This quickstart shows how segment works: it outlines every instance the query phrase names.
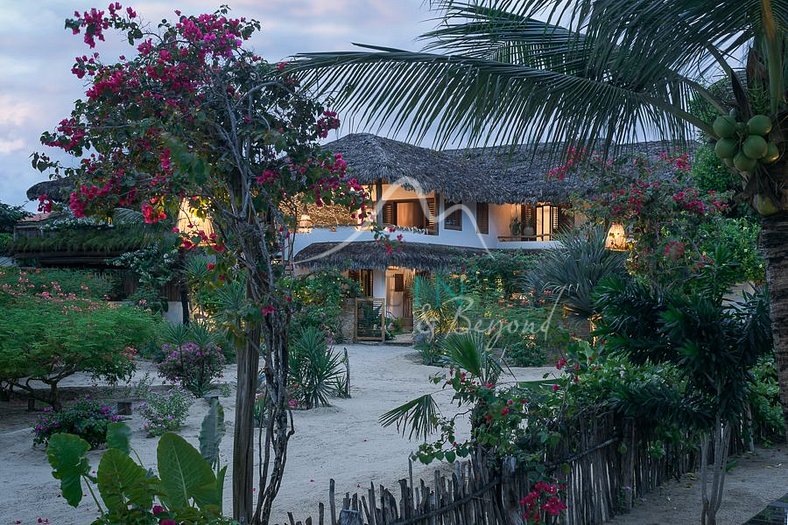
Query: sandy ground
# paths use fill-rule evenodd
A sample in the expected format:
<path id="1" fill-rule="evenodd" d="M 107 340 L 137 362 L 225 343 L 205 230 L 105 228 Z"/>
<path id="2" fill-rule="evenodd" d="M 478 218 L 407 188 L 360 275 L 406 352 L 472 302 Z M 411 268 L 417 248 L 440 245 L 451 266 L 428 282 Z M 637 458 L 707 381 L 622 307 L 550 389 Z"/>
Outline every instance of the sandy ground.
<path id="1" fill-rule="evenodd" d="M 758 449 L 753 453 L 737 458 L 735 467 L 727 474 L 723 502 L 717 516 L 717 525 L 740 525 L 754 516 L 770 503 L 788 493 L 788 449 L 784 446 L 767 449 Z M 616 518 L 609 523 L 613 525 L 673 525 L 696 524 L 700 522 L 701 497 L 700 492 L 700 482 L 694 474 L 687 474 L 680 481 L 664 484 L 655 491 L 636 502 L 636 506 L 631 513 Z"/>
<path id="2" fill-rule="evenodd" d="M 371 481 L 391 488 L 408 473 L 408 455 L 418 445 L 400 436 L 394 428 L 383 428 L 376 421 L 382 413 L 435 387 L 426 380 L 440 369 L 419 365 L 411 347 L 347 345 L 351 361 L 351 399 L 334 399 L 332 407 L 294 412 L 296 432 L 291 441 L 287 469 L 274 514 L 274 523 L 287 523 L 286 511 L 292 511 L 297 519 L 317 515 L 318 502 L 327 502 L 329 479 L 336 479 L 337 495 L 368 487 Z M 31 428 L 36 415 L 27 412 L 25 403 L 0 403 L 0 524 L 36 524 L 38 518 L 47 518 L 52 525 L 83 525 L 91 521 L 96 512 L 88 496 L 77 509 L 70 508 L 60 496 L 58 482 L 52 476 L 43 448 L 32 448 Z M 788 448 L 760 449 L 739 459 L 736 466 L 728 475 L 723 506 L 719 514 L 719 525 L 738 525 L 750 518 L 770 502 L 788 492 Z M 699 522 L 699 483 L 689 474 L 679 482 L 669 483 L 641 500 L 630 514 L 614 519 L 613 525 L 694 524 Z M 145 436 L 140 417 L 132 416 L 129 423 L 134 431 L 132 444 L 147 465 L 154 466 L 156 440 Z M 181 435 L 196 445 L 200 423 L 207 407 L 203 401 L 196 401 Z M 223 442 L 223 461 L 228 464 L 231 452 L 234 399 L 233 395 L 221 399 L 227 415 L 228 433 Z M 551 368 L 512 370 L 520 380 L 540 380 Z M 73 377 L 64 382 L 64 386 L 91 387 L 95 385 L 86 377 Z M 414 475 L 430 479 L 433 468 L 415 464 Z M 97 465 L 101 450 L 89 453 L 92 465 Z M 229 366 L 224 379 L 232 385 L 234 370 Z M 228 472 L 225 509 L 230 509 Z M 140 375 L 153 369 L 151 365 L 142 364 Z M 124 397 L 121 390 L 115 396 Z"/>
<path id="3" fill-rule="evenodd" d="M 286 472 L 274 513 L 274 523 L 287 523 L 287 510 L 300 520 L 309 515 L 317 516 L 318 501 L 327 503 L 329 480 L 335 478 L 337 495 L 368 487 L 371 481 L 391 488 L 408 473 L 408 456 L 418 445 L 400 436 L 394 428 L 383 428 L 376 422 L 382 413 L 436 387 L 426 380 L 441 369 L 419 365 L 411 347 L 348 345 L 351 365 L 351 399 L 335 399 L 331 407 L 294 412 L 295 434 L 291 440 Z M 38 518 L 46 518 L 53 525 L 82 525 L 90 522 L 95 514 L 95 507 L 90 498 L 85 498 L 78 509 L 68 506 L 59 494 L 59 482 L 52 477 L 44 449 L 32 447 L 31 427 L 36 416 L 25 411 L 25 403 L 0 403 L 0 525 L 17 523 L 34 524 Z M 132 444 L 147 466 L 154 466 L 156 440 L 145 436 L 140 417 L 132 416 L 129 423 L 134 432 Z M 207 408 L 203 401 L 197 401 L 192 407 L 188 421 L 180 434 L 196 445 L 200 422 Z M 231 455 L 234 395 L 222 399 L 229 430 L 222 447 L 224 463 L 228 463 Z M 539 380 L 553 368 L 512 369 L 519 380 Z M 93 386 L 89 378 L 73 377 L 64 382 L 62 386 Z M 433 468 L 414 464 L 414 477 L 424 474 L 430 480 Z M 231 509 L 229 480 L 232 476 L 228 471 L 225 510 Z M 95 469 L 102 452 L 93 450 L 89 455 Z M 224 379 L 232 385 L 234 370 L 229 366 Z M 143 365 L 140 374 L 152 368 Z"/>

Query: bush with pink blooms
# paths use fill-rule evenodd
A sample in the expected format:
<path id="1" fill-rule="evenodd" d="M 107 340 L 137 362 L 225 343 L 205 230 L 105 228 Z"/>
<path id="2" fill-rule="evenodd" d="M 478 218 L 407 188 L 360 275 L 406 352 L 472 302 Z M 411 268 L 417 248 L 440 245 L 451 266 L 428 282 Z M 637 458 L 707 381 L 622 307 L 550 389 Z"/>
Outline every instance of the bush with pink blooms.
<path id="1" fill-rule="evenodd" d="M 221 377 L 223 368 L 225 364 L 225 358 L 220 347 L 213 343 L 200 344 L 190 341 L 178 346 L 164 345 L 165 358 L 158 366 L 158 370 L 161 376 L 180 385 L 197 397 L 202 397 L 210 388 L 213 380 Z"/>
<path id="2" fill-rule="evenodd" d="M 77 435 L 89 443 L 93 449 L 105 443 L 109 423 L 120 421 L 120 418 L 111 406 L 86 398 L 66 407 L 57 413 L 50 408 L 45 409 L 39 417 L 33 430 L 35 444 L 47 444 L 52 435 L 63 432 Z"/>

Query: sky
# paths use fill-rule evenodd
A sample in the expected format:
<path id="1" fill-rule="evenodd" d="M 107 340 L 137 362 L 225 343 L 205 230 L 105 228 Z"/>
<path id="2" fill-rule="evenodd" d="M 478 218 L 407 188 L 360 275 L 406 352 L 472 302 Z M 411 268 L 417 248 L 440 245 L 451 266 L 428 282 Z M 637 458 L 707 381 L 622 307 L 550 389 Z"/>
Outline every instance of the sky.
<path id="1" fill-rule="evenodd" d="M 104 9 L 109 1 L 59 0 L 0 0 L 0 147 L 0 202 L 35 209 L 35 204 L 27 202 L 26 189 L 47 177 L 31 167 L 29 156 L 36 150 L 54 155 L 58 152 L 39 143 L 40 132 L 53 129 L 61 119 L 68 116 L 74 101 L 84 94 L 84 84 L 69 72 L 76 57 L 89 52 L 80 35 L 74 36 L 64 28 L 64 20 L 76 10 L 83 11 L 95 7 Z M 221 4 L 230 4 L 232 16 L 254 18 L 261 21 L 263 30 L 250 41 L 251 48 L 271 62 L 276 62 L 299 52 L 349 50 L 354 42 L 375 44 L 406 49 L 420 49 L 416 37 L 433 26 L 422 0 L 180 0 L 174 2 L 121 2 L 124 7 L 131 6 L 148 22 L 175 18 L 173 9 L 180 9 L 185 15 L 212 12 Z M 98 44 L 96 51 L 108 56 L 129 51 L 119 40 L 106 42 Z M 349 132 L 347 123 L 338 133 Z"/>

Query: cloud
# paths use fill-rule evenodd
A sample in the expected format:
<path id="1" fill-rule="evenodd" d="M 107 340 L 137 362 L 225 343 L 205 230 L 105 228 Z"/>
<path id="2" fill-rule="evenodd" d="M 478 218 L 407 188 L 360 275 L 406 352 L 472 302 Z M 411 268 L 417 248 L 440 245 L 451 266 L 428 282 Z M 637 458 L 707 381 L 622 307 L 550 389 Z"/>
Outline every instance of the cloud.
<path id="1" fill-rule="evenodd" d="M 29 156 L 35 149 L 58 156 L 58 151 L 40 146 L 38 138 L 43 130 L 52 129 L 72 110 L 73 101 L 84 94 L 84 85 L 70 73 L 74 58 L 90 52 L 79 37 L 64 29 L 63 20 L 79 11 L 106 4 L 90 0 L 35 0 L 35 16 L 31 16 L 30 2 L 0 2 L 0 68 L 5 74 L 0 77 L 0 153 L 3 163 L 0 172 L 0 201 L 19 204 L 26 200 L 25 191 L 32 184 L 47 177 L 30 168 Z M 411 49 L 419 47 L 413 43 L 416 36 L 433 26 L 431 21 L 426 24 L 419 22 L 430 16 L 421 0 L 180 0 L 178 6 L 186 14 L 212 12 L 225 2 L 232 6 L 231 16 L 259 19 L 263 29 L 250 45 L 261 55 L 273 63 L 301 52 L 352 49 L 352 41 Z M 139 0 L 131 4 L 154 27 L 163 18 L 173 19 L 175 5 L 158 0 Z M 122 38 L 107 35 L 107 40 L 96 49 L 107 59 L 127 51 Z"/>
<path id="2" fill-rule="evenodd" d="M 24 141 L 20 138 L 14 139 L 6 139 L 0 138 L 0 154 L 6 154 L 11 153 L 25 149 L 26 145 Z"/>

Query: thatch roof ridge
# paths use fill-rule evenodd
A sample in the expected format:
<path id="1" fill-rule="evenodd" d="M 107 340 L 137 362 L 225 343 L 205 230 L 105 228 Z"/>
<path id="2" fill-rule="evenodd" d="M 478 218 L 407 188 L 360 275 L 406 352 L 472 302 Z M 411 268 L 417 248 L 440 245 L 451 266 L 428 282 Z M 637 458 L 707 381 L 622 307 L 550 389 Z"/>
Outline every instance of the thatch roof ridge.
<path id="1" fill-rule="evenodd" d="M 465 257 L 484 253 L 483 249 L 427 243 L 407 242 L 400 244 L 389 253 L 381 243 L 374 241 L 355 241 L 353 242 L 327 242 L 313 243 L 298 252 L 294 258 L 296 266 L 308 270 L 327 268 L 342 270 L 353 269 L 385 269 L 390 266 L 398 266 L 423 270 L 448 269 L 459 266 Z"/>

